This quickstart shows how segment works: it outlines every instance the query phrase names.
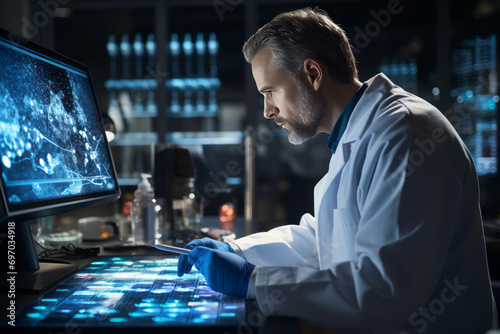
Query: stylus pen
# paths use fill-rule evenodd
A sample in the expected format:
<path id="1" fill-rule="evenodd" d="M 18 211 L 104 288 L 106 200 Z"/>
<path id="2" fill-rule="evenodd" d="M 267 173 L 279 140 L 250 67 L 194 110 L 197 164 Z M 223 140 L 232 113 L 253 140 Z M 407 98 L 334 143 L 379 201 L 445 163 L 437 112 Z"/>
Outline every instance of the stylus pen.
<path id="1" fill-rule="evenodd" d="M 161 244 L 157 244 L 153 245 L 149 245 L 156 248 L 160 250 L 167 251 L 179 254 L 189 254 L 191 250 L 183 248 L 173 246 L 169 245 Z"/>

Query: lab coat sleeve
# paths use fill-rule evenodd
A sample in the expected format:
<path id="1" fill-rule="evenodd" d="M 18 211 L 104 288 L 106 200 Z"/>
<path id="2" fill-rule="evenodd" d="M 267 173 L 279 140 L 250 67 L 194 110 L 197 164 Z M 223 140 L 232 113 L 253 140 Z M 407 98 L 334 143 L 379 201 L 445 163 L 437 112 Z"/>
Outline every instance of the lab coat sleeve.
<path id="1" fill-rule="evenodd" d="M 236 240 L 232 242 L 237 245 L 243 253 L 246 260 L 255 265 L 260 266 L 302 266 L 314 268 L 319 268 L 317 257 L 314 225 L 316 224 L 315 218 L 308 214 L 302 215 L 300 225 L 290 225 L 282 226 L 269 230 L 271 231 L 256 233 Z"/>
<path id="2" fill-rule="evenodd" d="M 361 166 L 358 178 L 350 180 L 357 189 L 356 203 L 348 203 L 356 208 L 358 215 L 358 228 L 355 238 L 355 260 L 336 263 L 326 270 L 291 267 L 258 267 L 256 271 L 256 297 L 259 305 L 269 314 L 292 316 L 303 318 L 317 324 L 341 328 L 389 326 L 398 326 L 408 322 L 410 314 L 426 303 L 439 282 L 457 215 L 456 208 L 462 206 L 464 182 L 474 182 L 469 161 L 452 161 L 447 152 L 461 148 L 449 134 L 444 143 L 435 143 L 431 154 L 422 153 L 422 143 L 429 143 L 431 131 L 440 131 L 442 121 L 438 121 L 425 132 L 420 131 L 401 106 L 394 106 L 402 112 L 393 112 L 391 117 L 378 129 L 358 143 L 357 154 L 351 158 Z M 411 165 L 412 157 L 416 161 L 416 151 L 422 159 Z M 441 140 L 447 136 L 441 132 Z"/>

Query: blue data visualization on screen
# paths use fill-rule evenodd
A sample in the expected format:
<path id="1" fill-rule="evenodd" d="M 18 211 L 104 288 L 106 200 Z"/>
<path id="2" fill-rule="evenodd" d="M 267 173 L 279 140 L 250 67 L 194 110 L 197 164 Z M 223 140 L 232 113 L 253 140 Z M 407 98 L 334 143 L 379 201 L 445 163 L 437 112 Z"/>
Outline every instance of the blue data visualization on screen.
<path id="1" fill-rule="evenodd" d="M 208 286 L 202 274 L 195 269 L 181 277 L 177 276 L 177 256 L 125 256 L 121 257 L 101 257 L 85 267 L 32 304 L 22 310 L 16 317 L 16 326 L 23 327 L 50 328 L 63 328 L 69 323 L 77 328 L 90 327 L 119 327 L 194 326 L 198 325 L 209 326 L 236 326 L 245 321 L 245 299 L 240 297 L 230 297 L 214 291 Z"/>
<path id="2" fill-rule="evenodd" d="M 20 204 L 94 193 L 116 189 L 106 141 L 89 76 L 87 72 L 64 64 L 23 47 L 0 39 L 0 63 L 2 67 L 0 74 L 0 152 L 2 176 L 9 204 Z"/>

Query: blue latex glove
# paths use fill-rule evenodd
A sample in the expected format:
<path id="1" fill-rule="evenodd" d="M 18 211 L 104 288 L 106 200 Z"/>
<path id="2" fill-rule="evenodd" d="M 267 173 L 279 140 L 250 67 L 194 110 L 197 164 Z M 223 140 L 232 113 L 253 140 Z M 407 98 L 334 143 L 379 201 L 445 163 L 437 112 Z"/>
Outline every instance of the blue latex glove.
<path id="1" fill-rule="evenodd" d="M 199 271 L 204 275 L 209 286 L 215 291 L 228 295 L 246 297 L 250 278 L 255 266 L 243 259 L 238 255 L 222 251 L 212 249 L 201 246 L 193 249 L 188 256 L 189 263 L 194 264 Z"/>
<path id="2" fill-rule="evenodd" d="M 189 249 L 193 249 L 198 246 L 201 246 L 226 252 L 234 253 L 233 249 L 228 243 L 224 242 L 220 242 L 210 238 L 206 237 L 202 239 L 196 239 L 188 243 L 184 248 Z M 179 277 L 183 276 L 185 273 L 189 273 L 191 271 L 192 265 L 188 260 L 188 255 L 180 255 L 178 263 L 177 273 Z"/>

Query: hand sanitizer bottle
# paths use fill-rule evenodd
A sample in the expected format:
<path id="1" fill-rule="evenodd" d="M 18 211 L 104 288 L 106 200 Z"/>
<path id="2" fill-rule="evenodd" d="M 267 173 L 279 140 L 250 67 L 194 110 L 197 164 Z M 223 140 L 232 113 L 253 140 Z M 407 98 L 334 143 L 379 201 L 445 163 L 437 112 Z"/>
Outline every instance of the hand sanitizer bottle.
<path id="1" fill-rule="evenodd" d="M 132 232 L 134 244 L 154 244 L 158 228 L 157 227 L 156 201 L 154 197 L 154 190 L 148 180 L 152 175 L 147 174 L 141 174 L 142 181 L 138 184 L 138 188 L 134 193 L 134 199 L 131 206 L 132 222 Z"/>

